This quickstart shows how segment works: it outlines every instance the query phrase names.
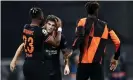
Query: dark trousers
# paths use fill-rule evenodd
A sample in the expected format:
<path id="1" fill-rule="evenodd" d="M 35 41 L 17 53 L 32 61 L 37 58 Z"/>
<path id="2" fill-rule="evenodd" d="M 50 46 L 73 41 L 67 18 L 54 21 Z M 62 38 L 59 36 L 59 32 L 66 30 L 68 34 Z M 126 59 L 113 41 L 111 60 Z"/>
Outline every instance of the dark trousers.
<path id="1" fill-rule="evenodd" d="M 46 80 L 48 76 L 48 74 L 46 74 L 45 66 L 44 66 L 42 61 L 28 60 L 27 59 L 24 63 L 23 67 L 23 71 L 25 79 L 26 80 Z"/>
<path id="2" fill-rule="evenodd" d="M 103 70 L 102 69 L 102 65 L 100 64 L 86 63 L 80 63 L 78 66 L 77 73 L 76 80 L 88 80 L 90 77 L 90 80 L 104 80 Z"/>

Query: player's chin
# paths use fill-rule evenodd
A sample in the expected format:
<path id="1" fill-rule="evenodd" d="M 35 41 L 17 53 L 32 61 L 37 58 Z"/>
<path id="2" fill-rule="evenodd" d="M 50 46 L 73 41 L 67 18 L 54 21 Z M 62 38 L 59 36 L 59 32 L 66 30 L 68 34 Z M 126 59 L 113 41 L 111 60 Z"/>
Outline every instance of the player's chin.
<path id="1" fill-rule="evenodd" d="M 51 34 L 52 32 L 52 30 L 48 30 L 48 33 Z"/>

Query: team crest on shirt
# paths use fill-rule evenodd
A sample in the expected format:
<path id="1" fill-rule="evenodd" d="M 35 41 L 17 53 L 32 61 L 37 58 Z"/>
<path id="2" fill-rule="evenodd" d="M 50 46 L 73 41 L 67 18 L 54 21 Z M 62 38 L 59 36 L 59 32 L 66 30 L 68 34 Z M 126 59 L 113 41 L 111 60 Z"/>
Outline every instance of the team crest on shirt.
<path id="1" fill-rule="evenodd" d="M 42 32 L 45 36 L 49 34 L 48 33 L 45 29 L 42 29 Z"/>

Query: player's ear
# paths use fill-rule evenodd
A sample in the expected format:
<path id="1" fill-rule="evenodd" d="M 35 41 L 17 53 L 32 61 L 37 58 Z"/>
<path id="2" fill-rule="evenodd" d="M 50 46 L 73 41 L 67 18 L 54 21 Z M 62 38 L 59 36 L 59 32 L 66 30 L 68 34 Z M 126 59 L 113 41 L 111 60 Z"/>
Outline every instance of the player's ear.
<path id="1" fill-rule="evenodd" d="M 39 19 L 44 20 L 44 17 L 42 16 L 39 17 L 41 18 Z"/>

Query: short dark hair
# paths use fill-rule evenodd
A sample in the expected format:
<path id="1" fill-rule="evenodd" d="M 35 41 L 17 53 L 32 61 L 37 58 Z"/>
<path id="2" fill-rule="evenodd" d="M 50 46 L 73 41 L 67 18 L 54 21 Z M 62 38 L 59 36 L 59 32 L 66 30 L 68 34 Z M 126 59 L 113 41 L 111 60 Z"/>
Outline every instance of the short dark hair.
<path id="1" fill-rule="evenodd" d="M 41 19 L 42 16 L 43 18 L 43 10 L 42 12 L 41 8 L 37 7 L 32 7 L 29 12 L 29 14 L 32 19 Z"/>
<path id="2" fill-rule="evenodd" d="M 87 11 L 87 13 L 91 15 L 96 13 L 97 9 L 99 9 L 100 6 L 98 2 L 94 1 L 89 1 L 91 2 L 87 2 L 85 5 L 85 7 Z"/>
<path id="3" fill-rule="evenodd" d="M 48 21 L 52 21 L 56 23 L 58 20 L 56 16 L 54 15 L 48 15 L 45 21 L 47 24 Z"/>

